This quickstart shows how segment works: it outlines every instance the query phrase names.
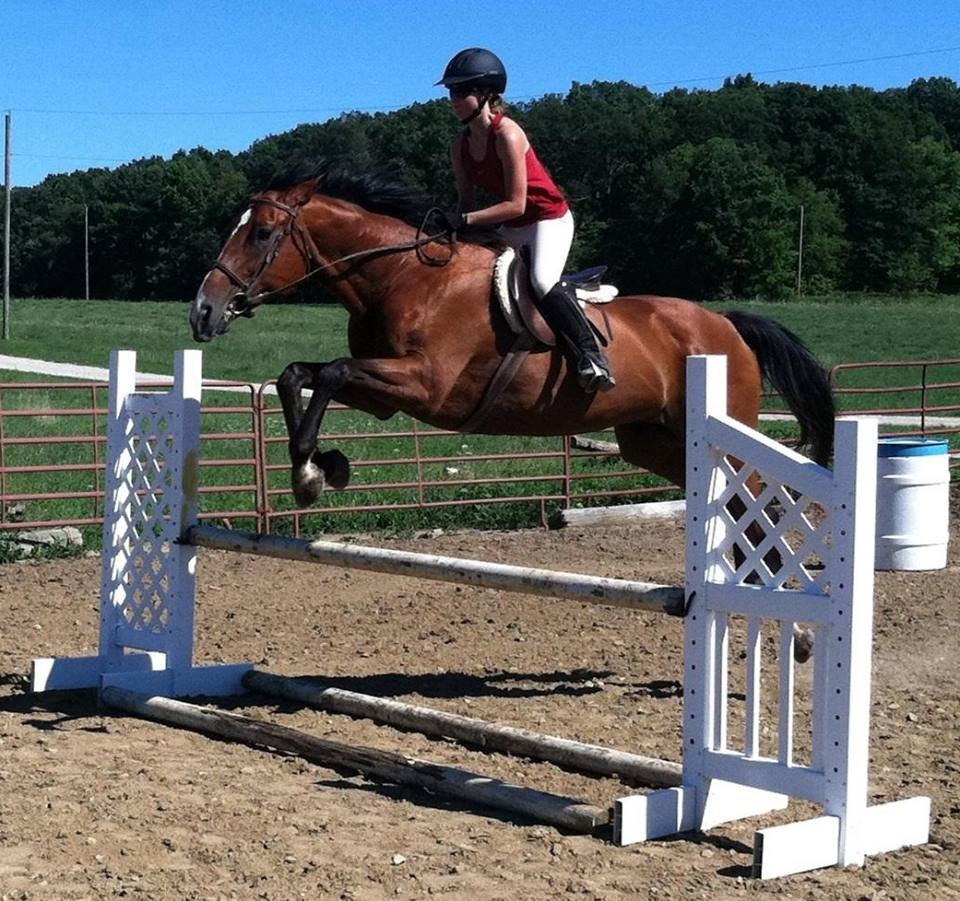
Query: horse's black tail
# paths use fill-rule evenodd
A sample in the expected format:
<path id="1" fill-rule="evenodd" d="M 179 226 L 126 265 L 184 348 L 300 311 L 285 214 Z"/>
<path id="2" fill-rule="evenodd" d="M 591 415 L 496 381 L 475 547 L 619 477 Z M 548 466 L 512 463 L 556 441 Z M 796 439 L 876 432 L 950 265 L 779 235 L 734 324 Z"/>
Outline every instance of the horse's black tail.
<path id="1" fill-rule="evenodd" d="M 769 319 L 739 311 L 724 314 L 756 356 L 763 376 L 782 397 L 796 417 L 800 427 L 800 444 L 809 447 L 813 459 L 822 465 L 827 465 L 832 451 L 835 411 L 834 396 L 827 372 L 800 339 L 788 329 Z"/>

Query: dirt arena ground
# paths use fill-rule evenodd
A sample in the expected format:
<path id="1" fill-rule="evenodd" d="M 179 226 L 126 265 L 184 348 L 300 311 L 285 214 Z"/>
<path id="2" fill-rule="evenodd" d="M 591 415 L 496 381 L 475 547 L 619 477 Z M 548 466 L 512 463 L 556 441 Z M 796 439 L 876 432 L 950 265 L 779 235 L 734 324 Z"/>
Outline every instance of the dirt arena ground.
<path id="1" fill-rule="evenodd" d="M 925 794 L 933 799 L 931 844 L 869 860 L 863 869 L 827 870 L 766 883 L 749 880 L 753 831 L 783 814 L 718 828 L 711 833 L 617 849 L 606 838 L 575 836 L 513 817 L 351 777 L 311 764 L 99 709 L 88 692 L 29 695 L 25 678 L 31 657 L 95 652 L 100 561 L 96 558 L 0 566 L 0 899 L 171 899 L 418 898 L 432 895 L 484 899 L 734 898 L 753 894 L 816 900 L 960 898 L 960 636 L 960 537 L 954 532 L 947 571 L 877 575 L 871 790 L 874 802 Z M 342 686 L 678 761 L 680 742 L 681 624 L 667 618 L 440 584 L 202 551 L 200 574 L 198 660 L 251 662 L 280 673 L 334 678 Z M 396 544 L 436 552 L 672 583 L 682 578 L 682 522 L 670 520 L 646 525 L 542 532 L 445 534 Z M 293 705 L 248 697 L 225 705 L 334 739 L 396 750 L 604 805 L 630 790 L 614 780 L 581 776 L 544 764 L 487 753 Z"/>

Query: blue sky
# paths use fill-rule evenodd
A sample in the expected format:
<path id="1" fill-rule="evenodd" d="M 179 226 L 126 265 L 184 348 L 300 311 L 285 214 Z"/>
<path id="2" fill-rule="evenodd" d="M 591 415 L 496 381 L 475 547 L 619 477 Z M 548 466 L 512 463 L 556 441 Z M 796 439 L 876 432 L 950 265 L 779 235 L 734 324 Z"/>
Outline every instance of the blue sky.
<path id="1" fill-rule="evenodd" d="M 449 57 L 464 46 L 485 45 L 502 56 L 511 75 L 506 98 L 525 99 L 568 90 L 573 81 L 625 80 L 660 93 L 674 86 L 713 90 L 728 76 L 749 72 L 762 81 L 800 81 L 812 84 L 860 84 L 880 89 L 907 85 L 915 78 L 944 75 L 960 82 L 960 0 L 579 0 L 488 2 L 373 0 L 0 0 L 0 109 L 13 111 L 13 185 L 34 185 L 51 173 L 102 166 L 111 168 L 134 159 L 202 146 L 239 152 L 259 138 L 352 110 L 389 110 L 443 95 L 433 86 Z"/>

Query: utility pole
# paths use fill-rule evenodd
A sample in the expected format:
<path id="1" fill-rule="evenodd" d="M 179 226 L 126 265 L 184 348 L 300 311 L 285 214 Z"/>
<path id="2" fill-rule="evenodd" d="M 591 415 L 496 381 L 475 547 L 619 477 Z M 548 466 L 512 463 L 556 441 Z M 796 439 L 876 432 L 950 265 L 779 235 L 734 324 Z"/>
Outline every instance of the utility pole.
<path id="1" fill-rule="evenodd" d="M 89 237 L 89 226 L 88 205 L 84 203 L 84 262 L 85 284 L 85 300 L 90 301 L 90 282 Z"/>
<path id="2" fill-rule="evenodd" d="M 5 145 L 4 164 L 5 208 L 3 286 L 3 313 L 2 336 L 5 341 L 10 338 L 10 278 L 11 204 L 11 112 L 7 111 L 5 115 Z"/>
<path id="3" fill-rule="evenodd" d="M 804 224 L 804 207 L 801 203 L 800 208 L 799 231 L 798 256 L 796 290 L 798 296 L 802 295 L 802 276 L 803 254 Z"/>

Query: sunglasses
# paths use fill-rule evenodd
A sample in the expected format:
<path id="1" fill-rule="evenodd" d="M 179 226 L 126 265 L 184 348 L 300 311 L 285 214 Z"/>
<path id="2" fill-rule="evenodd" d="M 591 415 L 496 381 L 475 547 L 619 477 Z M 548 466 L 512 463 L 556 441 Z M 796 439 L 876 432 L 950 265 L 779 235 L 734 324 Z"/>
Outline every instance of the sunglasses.
<path id="1" fill-rule="evenodd" d="M 471 95 L 479 93 L 478 89 L 470 86 L 455 86 L 449 88 L 449 97 L 452 99 L 462 99 Z"/>

